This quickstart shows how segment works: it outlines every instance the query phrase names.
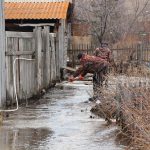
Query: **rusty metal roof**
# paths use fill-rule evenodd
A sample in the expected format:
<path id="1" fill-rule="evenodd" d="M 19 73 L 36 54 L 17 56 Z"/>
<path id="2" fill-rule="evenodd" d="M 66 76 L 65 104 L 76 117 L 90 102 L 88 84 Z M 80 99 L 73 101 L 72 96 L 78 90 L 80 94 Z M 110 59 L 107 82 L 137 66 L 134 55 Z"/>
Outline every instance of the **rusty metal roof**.
<path id="1" fill-rule="evenodd" d="M 5 2 L 5 19 L 66 19 L 67 15 L 67 13 L 69 6 L 69 2 L 40 2 L 36 3 L 30 2 L 23 2 L 19 3 L 9 2 Z"/>

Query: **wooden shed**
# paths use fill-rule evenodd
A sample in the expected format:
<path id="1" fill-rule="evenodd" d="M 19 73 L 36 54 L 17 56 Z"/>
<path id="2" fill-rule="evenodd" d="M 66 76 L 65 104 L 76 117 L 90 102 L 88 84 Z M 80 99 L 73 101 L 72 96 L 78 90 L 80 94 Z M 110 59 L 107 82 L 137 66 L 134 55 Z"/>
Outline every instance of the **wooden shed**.
<path id="1" fill-rule="evenodd" d="M 16 92 L 19 99 L 25 99 L 37 94 L 44 88 L 47 88 L 52 82 L 60 79 L 60 68 L 66 66 L 67 62 L 67 54 L 68 42 L 70 35 L 70 25 L 71 7 L 71 3 L 67 1 L 55 2 L 24 2 L 20 0 L 22 2 L 5 2 L 5 14 L 6 36 L 6 72 L 7 76 L 6 87 L 6 94 L 8 100 L 13 100 L 15 97 L 14 81 L 16 85 Z M 30 62 L 23 60 L 19 60 L 23 58 L 23 57 L 27 59 L 33 59 L 35 60 Z M 14 66 L 14 61 L 17 57 L 16 65 Z M 15 82 L 14 79 L 14 69 L 15 67 Z"/>
<path id="2" fill-rule="evenodd" d="M 59 63 L 63 66 L 66 65 L 66 58 L 68 42 L 68 37 L 70 37 L 70 26 L 69 19 L 71 15 L 71 5 L 69 2 L 63 1 L 61 2 L 5 2 L 5 11 L 6 27 L 6 31 L 14 31 L 27 32 L 31 32 L 33 31 L 35 27 L 39 27 L 49 26 L 49 32 L 52 33 L 56 33 L 58 45 L 58 48 L 60 52 L 60 56 L 59 56 L 61 63 Z"/>

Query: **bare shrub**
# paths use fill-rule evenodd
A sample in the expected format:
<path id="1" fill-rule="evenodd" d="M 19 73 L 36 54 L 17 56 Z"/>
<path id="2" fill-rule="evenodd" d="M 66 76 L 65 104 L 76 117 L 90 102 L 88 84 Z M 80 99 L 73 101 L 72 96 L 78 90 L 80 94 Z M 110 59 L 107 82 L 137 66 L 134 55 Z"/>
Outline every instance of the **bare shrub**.
<path id="1" fill-rule="evenodd" d="M 102 89 L 98 89 L 101 90 L 100 95 L 100 97 L 96 100 L 101 102 L 100 103 L 100 104 L 94 106 L 91 110 L 91 111 L 100 117 L 104 118 L 107 122 L 108 120 L 108 123 L 111 123 L 111 119 L 114 119 L 116 115 L 117 105 L 115 99 L 114 101 L 115 94 L 114 92 L 107 90 L 100 88 Z"/>
<path id="2" fill-rule="evenodd" d="M 122 115 L 118 117 L 120 117 L 122 129 L 123 133 L 131 139 L 129 149 L 140 150 L 149 150 L 150 148 L 150 98 L 149 100 L 150 92 L 150 88 L 142 87 L 130 87 L 126 88 L 124 87 L 120 87 L 120 101 L 121 99 L 120 106 L 120 111 Z M 128 100 L 127 96 L 124 95 L 124 93 L 128 93 L 129 96 L 130 94 L 130 98 Z"/>
<path id="3" fill-rule="evenodd" d="M 117 134 L 121 133 L 127 138 L 130 143 L 128 147 L 129 150 L 149 150 L 150 148 L 150 94 L 150 80 L 148 77 L 149 73 L 149 69 L 145 67 L 139 66 L 138 67 L 136 71 L 135 76 L 133 76 L 134 72 L 129 72 L 130 76 L 125 75 L 112 76 L 109 77 L 108 88 L 104 87 L 99 89 L 100 94 L 99 101 L 100 99 L 100 104 L 98 104 L 94 107 L 93 107 L 91 111 L 95 113 L 99 116 L 105 118 L 110 123 L 112 118 L 116 118 L 116 121 L 117 125 L 121 127 L 120 132 Z"/>

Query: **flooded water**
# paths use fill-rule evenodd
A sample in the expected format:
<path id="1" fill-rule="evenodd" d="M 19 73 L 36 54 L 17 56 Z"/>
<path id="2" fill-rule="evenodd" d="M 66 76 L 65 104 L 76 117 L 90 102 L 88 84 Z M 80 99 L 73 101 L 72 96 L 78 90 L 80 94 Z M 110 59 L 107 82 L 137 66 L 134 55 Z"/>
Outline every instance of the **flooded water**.
<path id="1" fill-rule="evenodd" d="M 91 116 L 90 109 L 92 104 L 86 102 L 90 96 L 88 94 L 92 89 L 92 85 L 86 85 L 83 83 L 74 82 L 76 83 L 58 85 L 53 89 L 48 91 L 41 99 L 28 104 L 28 105 L 20 107 L 18 111 L 9 115 L 9 117 L 4 121 L 2 126 L 0 126 L 0 150 L 124 150 L 123 146 L 116 144 L 115 139 L 116 130 L 117 130 L 115 126 L 108 127 L 103 119 L 90 117 Z"/>

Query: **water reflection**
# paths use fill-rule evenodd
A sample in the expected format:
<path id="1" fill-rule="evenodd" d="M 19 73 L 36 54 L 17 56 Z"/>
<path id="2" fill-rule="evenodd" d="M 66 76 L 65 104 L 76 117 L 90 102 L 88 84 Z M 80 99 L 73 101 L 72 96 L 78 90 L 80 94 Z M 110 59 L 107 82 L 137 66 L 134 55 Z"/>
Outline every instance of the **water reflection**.
<path id="1" fill-rule="evenodd" d="M 12 129 L 9 128 L 5 129 L 0 129 L 0 149 L 3 150 L 25 150 L 30 149 L 31 144 L 33 149 L 39 149 L 37 148 L 44 143 L 47 139 L 47 138 L 52 136 L 52 131 L 47 128 L 28 128 L 20 129 L 16 128 Z"/>

